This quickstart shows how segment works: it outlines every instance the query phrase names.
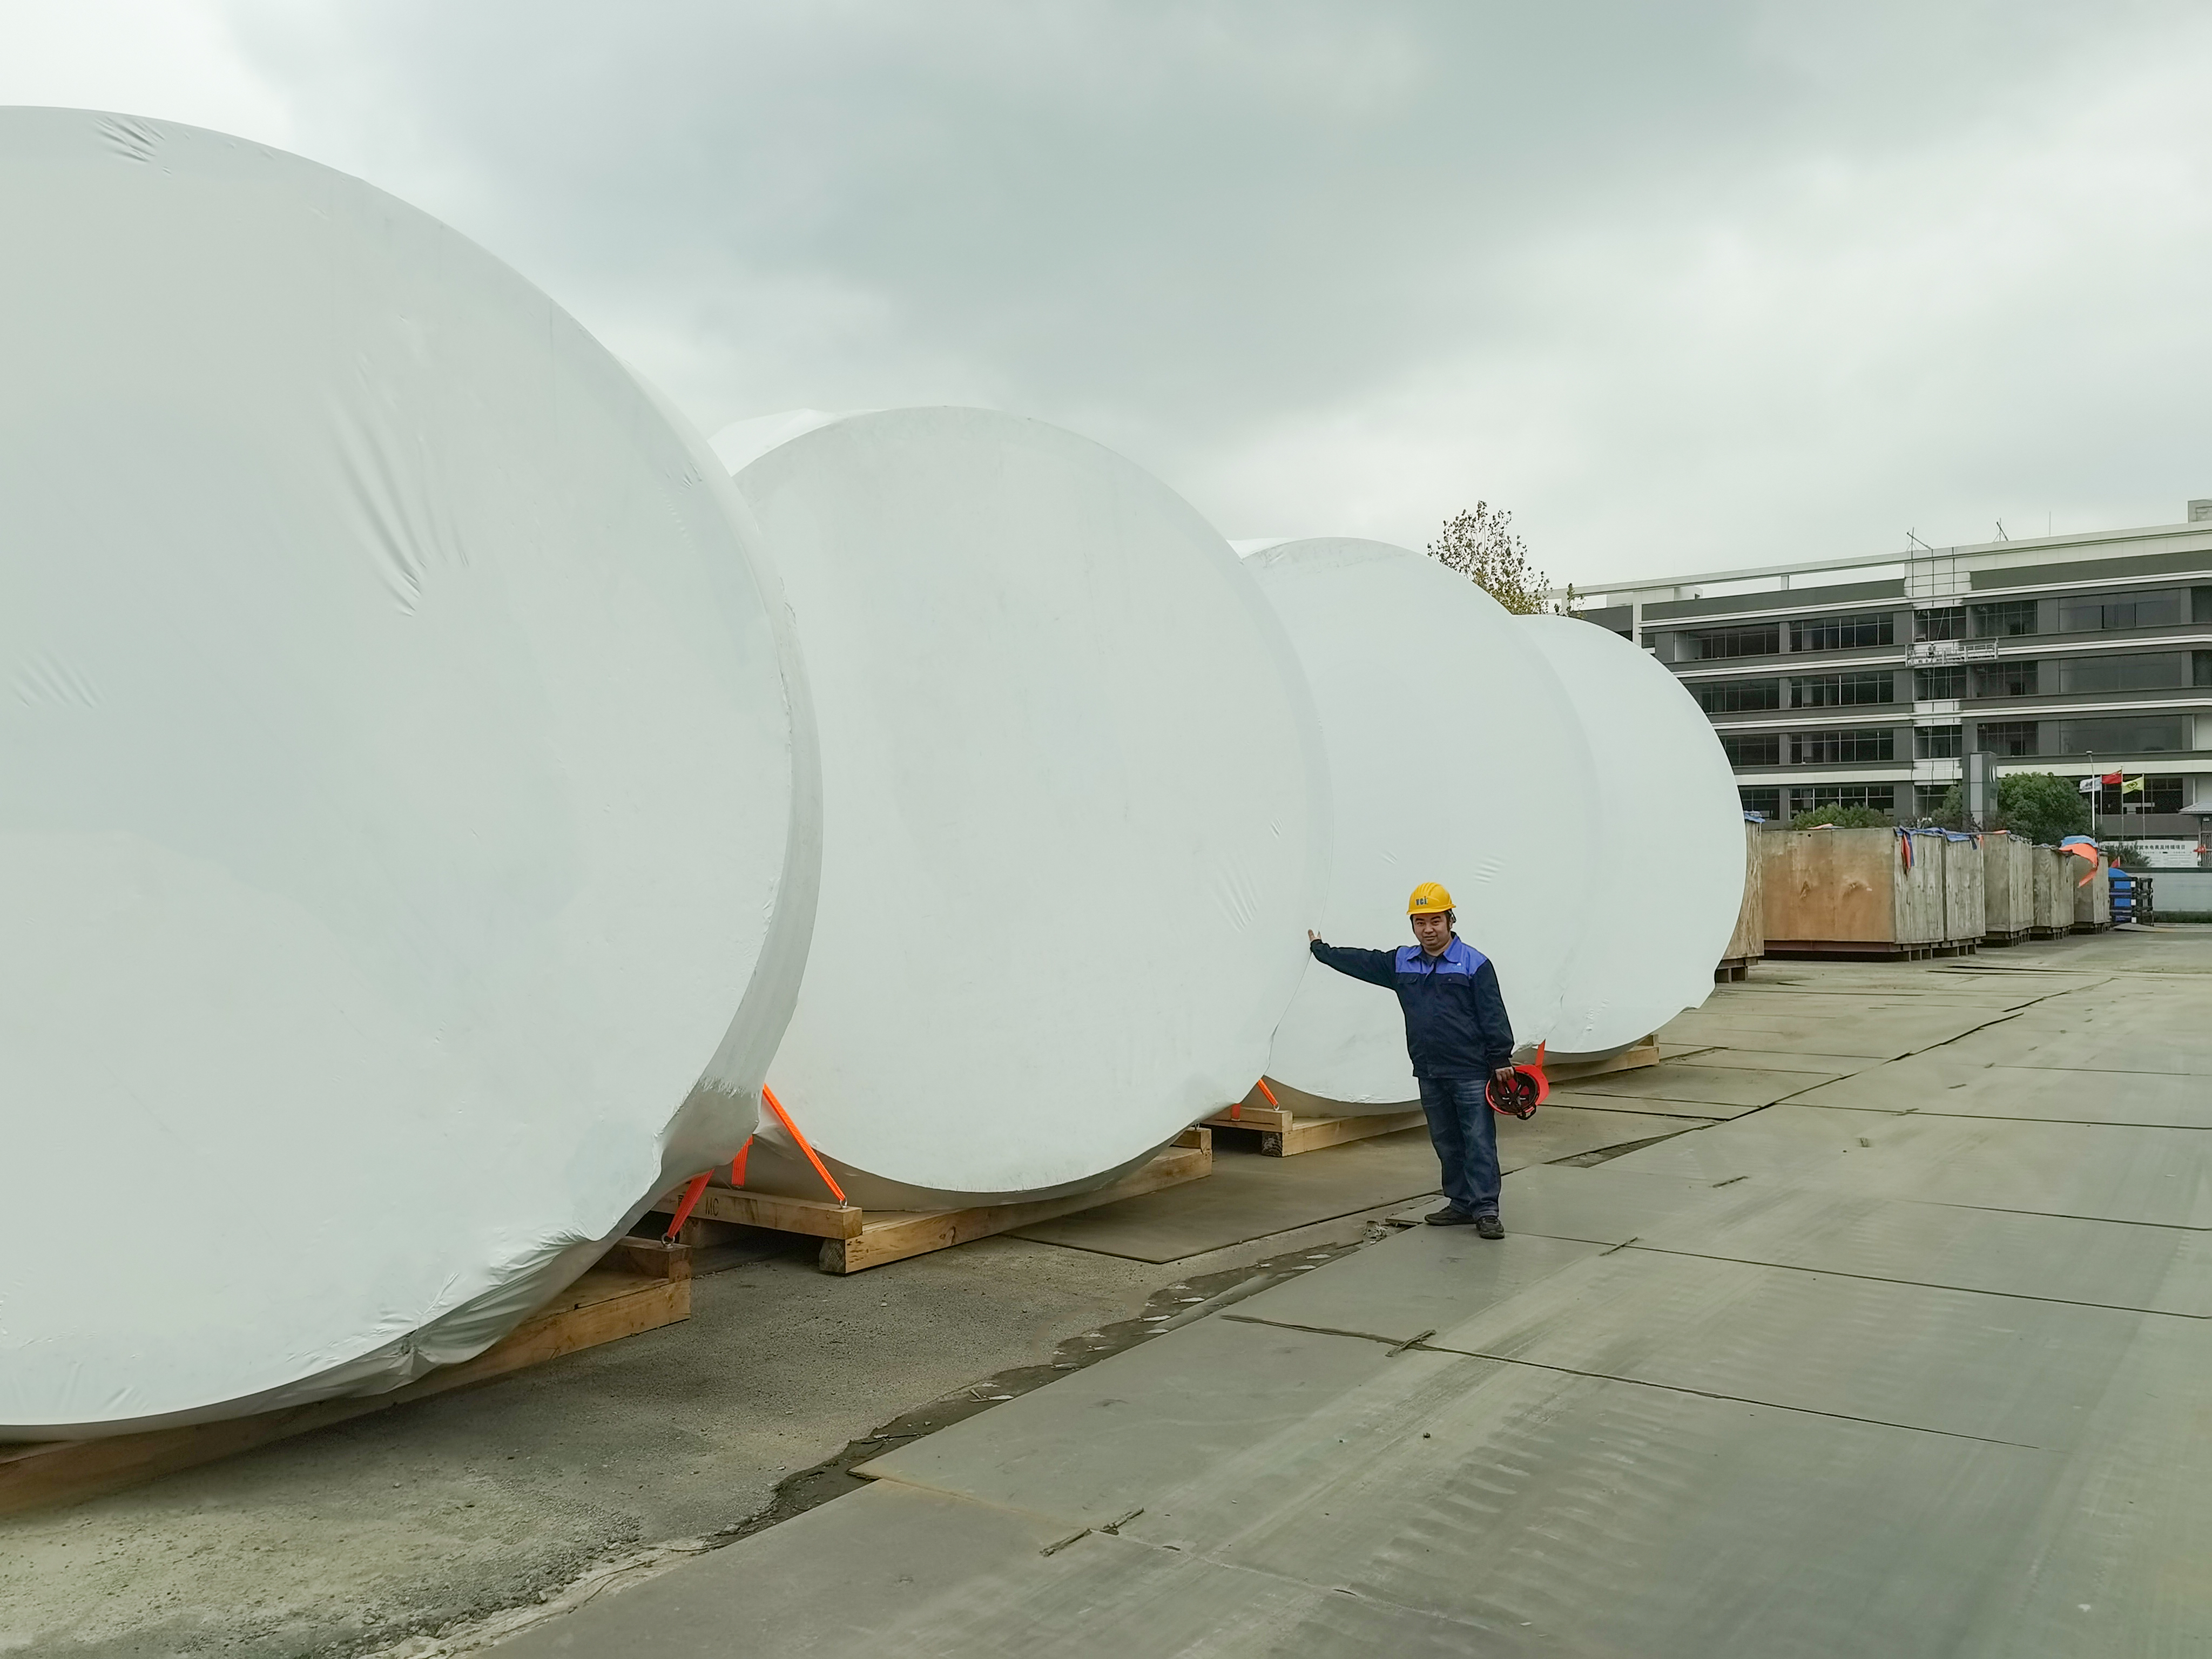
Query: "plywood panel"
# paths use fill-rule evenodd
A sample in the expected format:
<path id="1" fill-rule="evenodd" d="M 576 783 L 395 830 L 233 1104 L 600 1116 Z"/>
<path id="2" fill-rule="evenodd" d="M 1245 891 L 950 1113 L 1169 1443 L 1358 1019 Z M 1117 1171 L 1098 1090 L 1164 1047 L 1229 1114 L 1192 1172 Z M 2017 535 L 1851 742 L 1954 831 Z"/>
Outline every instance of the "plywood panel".
<path id="1" fill-rule="evenodd" d="M 2071 878 L 2062 866 L 2073 861 L 2054 848 L 2037 847 L 2031 848 L 2031 858 L 2033 928 L 2045 932 L 2069 930 L 2072 924 Z"/>
<path id="2" fill-rule="evenodd" d="M 1746 848 L 1744 887 L 1736 924 L 1723 959 L 1726 961 L 1751 961 L 1764 957 L 1765 935 L 1765 915 L 1763 824 L 1747 822 L 1744 824 Z"/>
<path id="3" fill-rule="evenodd" d="M 1945 841 L 1941 843 L 1943 873 L 1943 939 L 1954 941 L 1978 941 L 1986 932 L 1986 883 L 1984 844 L 1972 840 Z M 1937 844 L 1932 836 L 1918 843 L 1925 849 Z"/>
<path id="4" fill-rule="evenodd" d="M 2090 881 L 2081 883 L 2081 860 L 2068 854 L 2069 872 L 2073 880 L 2073 924 L 2078 927 L 2105 926 L 2112 921 L 2109 866 L 2100 860 Z"/>
<path id="5" fill-rule="evenodd" d="M 1788 942 L 1862 943 L 1871 946 L 1938 942 L 1942 937 L 1942 857 L 1926 855 L 1926 848 L 1943 844 L 1932 837 L 1915 838 L 1916 856 L 1908 868 L 1899 837 L 1890 830 L 1869 829 L 1765 832 L 1763 870 L 1765 935 L 1769 946 Z"/>
<path id="6" fill-rule="evenodd" d="M 1982 844 L 1985 933 L 2001 936 L 2024 932 L 2033 925 L 2033 845 L 2000 831 L 1985 836 Z"/>

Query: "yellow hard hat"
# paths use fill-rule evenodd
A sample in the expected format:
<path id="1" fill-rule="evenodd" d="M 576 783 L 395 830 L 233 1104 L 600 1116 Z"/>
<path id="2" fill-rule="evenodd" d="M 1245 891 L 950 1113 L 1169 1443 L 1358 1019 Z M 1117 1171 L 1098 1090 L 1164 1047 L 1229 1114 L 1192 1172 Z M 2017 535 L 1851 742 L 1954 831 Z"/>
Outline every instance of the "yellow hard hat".
<path id="1" fill-rule="evenodd" d="M 1451 894 L 1441 884 L 1432 881 L 1416 886 L 1409 899 L 1407 914 L 1411 915 L 1443 914 L 1454 909 Z"/>

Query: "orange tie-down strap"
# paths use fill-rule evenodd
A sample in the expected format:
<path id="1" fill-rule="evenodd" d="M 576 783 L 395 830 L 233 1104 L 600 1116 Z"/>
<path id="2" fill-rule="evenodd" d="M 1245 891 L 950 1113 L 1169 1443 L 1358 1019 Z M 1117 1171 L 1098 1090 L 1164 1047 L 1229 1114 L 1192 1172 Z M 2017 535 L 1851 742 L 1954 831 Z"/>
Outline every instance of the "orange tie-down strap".
<path id="1" fill-rule="evenodd" d="M 761 1095 L 784 1128 L 791 1136 L 841 1206 L 850 1205 L 847 1196 L 781 1103 L 773 1090 L 763 1085 Z"/>
<path id="2" fill-rule="evenodd" d="M 683 1227 L 708 1183 L 709 1173 L 702 1172 L 692 1178 L 687 1186 L 664 1237 L 665 1240 L 672 1243 L 677 1240 Z"/>
<path id="3" fill-rule="evenodd" d="M 762 1097 L 841 1205 L 849 1205 L 848 1199 L 770 1089 L 763 1085 Z M 703 1172 L 690 1178 L 664 1237 L 674 1242 L 708 1185 L 711 1172 Z M 732 1185 L 743 1187 L 752 1137 L 748 1137 L 731 1162 Z"/>
<path id="4" fill-rule="evenodd" d="M 1279 1103 L 1269 1087 L 1264 1077 L 1257 1080 L 1255 1086 L 1260 1094 L 1265 1098 L 1270 1107 L 1279 1109 Z M 1228 1115 L 1232 1120 L 1241 1120 L 1242 1100 L 1231 1103 Z"/>
<path id="5" fill-rule="evenodd" d="M 2099 866 L 2099 854 L 2095 848 L 2078 842 L 2062 849 L 2066 853 L 2081 857 L 2088 862 L 2088 868 L 2077 882 L 2077 888 L 2087 884 L 2094 878 Z"/>

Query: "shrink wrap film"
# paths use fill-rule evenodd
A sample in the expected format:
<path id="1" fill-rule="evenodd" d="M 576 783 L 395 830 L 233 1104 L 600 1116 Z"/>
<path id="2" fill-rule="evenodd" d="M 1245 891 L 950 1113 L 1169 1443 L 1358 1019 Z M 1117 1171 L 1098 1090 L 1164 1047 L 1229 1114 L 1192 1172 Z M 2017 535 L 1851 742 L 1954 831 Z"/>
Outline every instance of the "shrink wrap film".
<path id="1" fill-rule="evenodd" d="M 138 1428 L 389 1388 L 483 1349 L 577 1273 L 671 1181 L 732 1153 L 752 1126 L 757 1087 L 795 995 L 810 936 L 819 823 L 802 677 L 756 526 L 712 458 L 559 307 L 465 239 L 366 184 L 258 144 L 184 126 L 80 111 L 0 111 L 0 326 L 8 369 L 0 392 L 0 1436 L 24 1438 Z"/>
<path id="2" fill-rule="evenodd" d="M 1713 968 L 1724 956 L 1741 908 L 1745 877 L 1743 813 L 1733 773 L 1708 718 L 1679 680 L 1648 653 L 1608 629 L 1572 617 L 1530 615 L 1515 623 L 1551 665 L 1586 738 L 1595 787 L 1586 796 L 1597 854 L 1576 874 L 1585 899 L 1584 927 L 1568 963 L 1560 1014 L 1552 1035 L 1552 1051 L 1563 1058 L 1611 1054 L 1654 1032 L 1680 1012 L 1702 1006 L 1713 991 Z"/>
<path id="3" fill-rule="evenodd" d="M 1492 959 L 1516 1039 L 1526 1048 L 1557 1034 L 1571 957 L 1582 936 L 1592 824 L 1579 804 L 1590 794 L 1590 763 L 1572 704 L 1530 635 L 1482 589 L 1431 558 L 1391 544 L 1355 539 L 1316 538 L 1254 544 L 1244 561 L 1284 623 L 1312 689 L 1331 777 L 1334 854 L 1317 929 L 1330 944 L 1385 949 L 1409 944 L 1407 898 L 1417 883 L 1439 880 L 1454 894 L 1461 937 Z M 1273 1044 L 1267 1074 L 1331 1111 L 1398 1110 L 1418 1097 L 1394 996 L 1310 961 Z"/>
<path id="4" fill-rule="evenodd" d="M 742 466 L 736 481 L 772 539 L 805 651 L 820 723 L 824 840 L 820 915 L 803 990 L 770 1079 L 781 1102 L 857 1203 L 908 1206 L 1057 1194 L 1103 1182 L 1250 1087 L 1298 978 L 1327 851 L 1322 764 L 1309 696 L 1279 624 L 1227 544 L 1189 506 L 1131 462 L 1039 422 L 967 409 L 916 409 L 750 421 L 715 439 Z M 745 1184 L 822 1196 L 821 1181 L 767 1129 L 749 1159 Z"/>

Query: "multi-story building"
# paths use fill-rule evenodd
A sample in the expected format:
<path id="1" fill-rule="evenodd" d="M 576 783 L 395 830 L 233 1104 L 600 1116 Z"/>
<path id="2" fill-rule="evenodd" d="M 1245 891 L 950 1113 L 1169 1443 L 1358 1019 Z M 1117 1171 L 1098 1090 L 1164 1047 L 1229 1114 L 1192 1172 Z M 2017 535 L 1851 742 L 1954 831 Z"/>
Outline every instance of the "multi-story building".
<path id="1" fill-rule="evenodd" d="M 1973 751 L 1990 751 L 1999 773 L 2044 769 L 2076 779 L 2119 773 L 2141 785 L 2099 785 L 2093 801 L 2103 833 L 2143 841 L 2160 862 L 2193 863 L 2212 809 L 2212 500 L 2198 500 L 2184 525 L 1940 548 L 1668 578 L 1577 586 L 1580 614 L 1642 643 L 1680 678 L 1711 717 L 1735 770 L 1746 809 L 1776 817 L 1834 803 L 1865 805 L 1909 823 L 1931 813 Z"/>

